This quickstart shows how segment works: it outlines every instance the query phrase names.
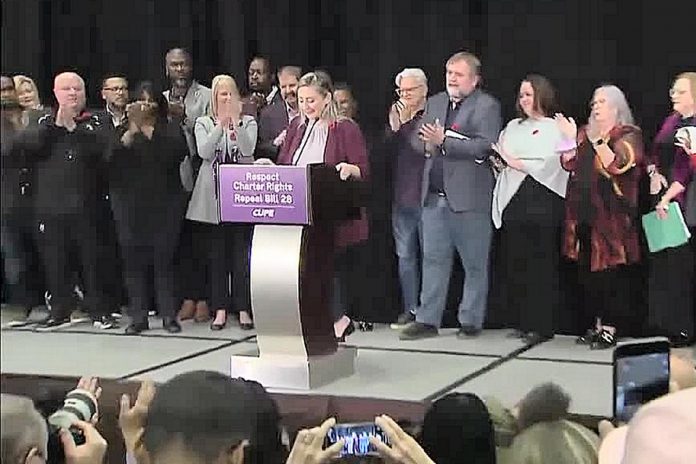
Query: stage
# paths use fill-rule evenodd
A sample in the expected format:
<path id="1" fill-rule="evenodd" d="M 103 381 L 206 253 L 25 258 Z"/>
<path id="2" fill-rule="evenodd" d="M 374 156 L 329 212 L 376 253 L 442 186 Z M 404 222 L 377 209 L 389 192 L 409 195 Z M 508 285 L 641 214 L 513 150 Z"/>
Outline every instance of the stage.
<path id="1" fill-rule="evenodd" d="M 486 330 L 477 339 L 457 340 L 454 329 L 444 329 L 438 338 L 406 342 L 398 340 L 398 332 L 384 325 L 377 325 L 372 332 L 357 332 L 349 337 L 347 344 L 358 348 L 357 371 L 355 375 L 310 391 L 270 390 L 278 402 L 284 416 L 294 416 L 296 424 L 319 420 L 327 414 L 337 414 L 342 421 L 369 420 L 376 414 L 384 412 L 417 422 L 429 403 L 451 392 L 472 392 L 482 396 L 494 396 L 511 407 L 533 387 L 543 382 L 553 381 L 566 390 L 572 398 L 571 413 L 591 423 L 595 418 L 611 416 L 612 384 L 611 351 L 591 351 L 575 344 L 573 336 L 556 336 L 553 340 L 527 347 L 521 341 L 506 338 L 507 330 Z M 1 353 L 3 392 L 22 393 L 25 388 L 34 389 L 39 378 L 42 382 L 55 382 L 65 389 L 79 376 L 92 375 L 103 379 L 108 396 L 116 400 L 123 391 L 135 391 L 138 381 L 148 378 L 161 383 L 183 372 L 202 369 L 230 373 L 230 356 L 257 353 L 254 333 L 242 331 L 234 324 L 219 332 L 210 331 L 207 324 L 183 323 L 181 333 L 172 335 L 162 331 L 160 319 L 151 318 L 152 330 L 136 337 L 122 334 L 128 319 L 122 320 L 122 329 L 101 331 L 88 324 L 80 324 L 50 332 L 36 332 L 29 328 L 5 328 L 13 314 L 2 310 Z"/>

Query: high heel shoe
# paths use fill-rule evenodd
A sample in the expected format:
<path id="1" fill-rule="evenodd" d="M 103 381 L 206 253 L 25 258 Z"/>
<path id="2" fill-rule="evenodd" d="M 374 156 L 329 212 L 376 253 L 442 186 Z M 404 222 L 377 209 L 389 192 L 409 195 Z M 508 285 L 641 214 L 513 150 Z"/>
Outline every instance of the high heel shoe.
<path id="1" fill-rule="evenodd" d="M 600 350 L 612 348 L 617 344 L 616 334 L 609 331 L 610 330 L 602 329 L 598 334 L 597 340 L 593 341 L 589 348 L 592 350 Z"/>
<path id="2" fill-rule="evenodd" d="M 340 343 L 345 342 L 347 336 L 348 336 L 354 333 L 356 329 L 355 325 L 353 321 L 351 321 L 340 336 L 335 339 Z"/>
<path id="3" fill-rule="evenodd" d="M 593 329 L 588 329 L 584 335 L 580 336 L 576 339 L 576 344 L 591 346 L 594 343 L 599 339 L 599 333 L 596 329 L 592 328 Z"/>
<path id="4" fill-rule="evenodd" d="M 210 326 L 211 331 L 219 331 L 225 328 L 226 327 L 227 319 L 227 312 L 224 310 L 218 310 L 218 313 L 213 321 Z M 222 315 L 221 322 L 219 316 Z"/>
<path id="5" fill-rule="evenodd" d="M 240 314 L 240 321 L 239 323 L 240 329 L 246 331 L 253 330 L 255 327 L 254 323 L 249 314 L 245 311 L 241 311 Z M 250 322 L 242 322 L 241 319 L 242 319 L 241 314 L 244 313 L 249 317 Z"/>

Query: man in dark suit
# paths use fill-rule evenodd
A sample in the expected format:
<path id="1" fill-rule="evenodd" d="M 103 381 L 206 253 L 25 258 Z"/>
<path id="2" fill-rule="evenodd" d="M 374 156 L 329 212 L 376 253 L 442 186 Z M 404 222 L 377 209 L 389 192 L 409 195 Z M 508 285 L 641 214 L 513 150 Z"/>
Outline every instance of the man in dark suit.
<path id="1" fill-rule="evenodd" d="M 252 116 L 258 120 L 262 109 L 273 104 L 281 99 L 278 87 L 274 84 L 272 67 L 269 59 L 261 56 L 257 56 L 252 59 L 248 69 L 248 88 L 246 94 L 242 97 L 243 110 L 243 114 Z"/>
<path id="2" fill-rule="evenodd" d="M 421 304 L 416 313 L 416 320 L 405 327 L 400 336 L 403 341 L 437 336 L 446 302 L 454 250 L 458 251 L 465 274 L 463 293 L 458 312 L 458 319 L 461 327 L 457 335 L 463 337 L 478 335 L 482 329 L 487 305 L 489 252 L 492 233 L 491 212 L 493 177 L 486 160 L 491 148 L 501 129 L 501 118 L 499 101 L 477 88 L 480 80 L 480 60 L 470 52 L 459 52 L 450 57 L 446 65 L 447 90 L 428 99 L 419 138 L 425 144 L 426 165 L 424 169 L 422 195 L 423 270 Z"/>
<path id="3" fill-rule="evenodd" d="M 101 96 L 105 103 L 105 110 L 95 112 L 105 128 L 113 129 L 125 123 L 126 119 L 126 114 L 125 110 L 129 97 L 128 81 L 125 77 L 119 74 L 108 74 L 102 81 Z"/>
<path id="4" fill-rule="evenodd" d="M 280 88 L 281 98 L 263 109 L 260 116 L 258 134 L 258 142 L 255 154 L 256 158 L 267 158 L 275 161 L 280 146 L 284 141 L 287 128 L 291 120 L 299 114 L 297 99 L 297 89 L 299 80 L 301 76 L 301 68 L 296 66 L 285 66 L 279 70 L 277 75 Z"/>

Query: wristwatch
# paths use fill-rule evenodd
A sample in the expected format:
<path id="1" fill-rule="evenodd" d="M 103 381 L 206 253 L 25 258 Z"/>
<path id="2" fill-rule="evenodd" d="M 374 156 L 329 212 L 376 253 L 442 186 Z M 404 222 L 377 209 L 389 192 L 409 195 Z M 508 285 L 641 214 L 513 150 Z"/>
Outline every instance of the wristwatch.
<path id="1" fill-rule="evenodd" d="M 603 145 L 605 143 L 604 139 L 601 138 L 597 140 L 592 142 L 592 145 L 596 147 L 597 146 Z"/>

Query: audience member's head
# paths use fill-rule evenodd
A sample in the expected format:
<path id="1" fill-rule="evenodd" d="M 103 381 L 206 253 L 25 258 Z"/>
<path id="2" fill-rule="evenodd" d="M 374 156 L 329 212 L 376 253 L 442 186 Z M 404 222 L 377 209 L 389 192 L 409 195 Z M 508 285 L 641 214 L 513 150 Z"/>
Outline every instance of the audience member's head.
<path id="1" fill-rule="evenodd" d="M 172 86 L 172 87 L 187 88 L 189 87 L 192 81 L 192 75 L 193 71 L 192 64 L 192 58 L 189 52 L 182 48 L 173 48 L 168 51 L 165 57 L 165 72 Z"/>
<path id="2" fill-rule="evenodd" d="M 533 389 L 519 404 L 518 423 L 519 431 L 513 442 L 509 452 L 516 462 L 523 462 L 529 464 L 561 463 L 568 464 L 593 464 L 597 462 L 599 438 L 595 433 L 579 424 L 566 420 L 570 399 L 559 387 L 553 384 L 545 384 Z"/>
<path id="3" fill-rule="evenodd" d="M 28 398 L 19 396 L 2 394 L 0 399 L 1 435 L 1 442 L 0 463 L 5 464 L 39 464 L 45 462 L 47 457 L 47 446 L 48 436 L 47 425 L 44 419 L 34 406 L 33 402 Z"/>
<path id="4" fill-rule="evenodd" d="M 261 407 L 258 402 L 258 392 L 242 380 L 230 378 L 217 372 L 195 371 L 177 376 L 159 387 L 149 408 L 143 441 L 153 464 L 243 464 L 249 452 L 247 448 L 257 439 L 260 425 L 256 415 Z M 270 431 L 278 436 L 277 429 Z"/>
<path id="5" fill-rule="evenodd" d="M 73 72 L 66 72 L 56 75 L 54 82 L 54 93 L 58 104 L 60 108 L 70 110 L 77 114 L 81 112 L 85 107 L 86 102 L 85 85 L 84 80 L 77 74 Z"/>
<path id="6" fill-rule="evenodd" d="M 599 464 L 684 464 L 696 462 L 696 392 L 696 388 L 692 387 L 657 399 L 640 408 L 626 428 L 622 427 L 610 433 L 602 444 Z"/>
<path id="7" fill-rule="evenodd" d="M 358 105 L 351 88 L 346 82 L 340 82 L 335 84 L 334 97 L 338 106 L 340 115 L 346 118 L 353 119 L 357 119 Z"/>
<path id="8" fill-rule="evenodd" d="M 248 79 L 249 89 L 253 92 L 259 92 L 265 94 L 271 89 L 273 83 L 272 78 L 272 73 L 270 61 L 267 57 L 256 56 L 252 60 L 248 69 Z"/>
<path id="9" fill-rule="evenodd" d="M 17 100 L 16 90 L 13 78 L 4 75 L 0 77 L 0 98 L 5 99 L 13 99 Z"/>
<path id="10" fill-rule="evenodd" d="M 464 394 L 453 393 L 435 402 L 425 416 L 422 431 L 422 442 L 423 448 L 433 461 L 439 464 L 451 464 L 463 462 L 474 464 L 491 464 L 496 462 L 495 439 L 492 422 L 485 404 L 476 396 L 468 393 Z"/>
<path id="11" fill-rule="evenodd" d="M 33 80 L 27 76 L 17 75 L 13 77 L 18 100 L 20 104 L 25 110 L 36 109 L 40 109 L 42 105 L 41 105 L 38 88 Z"/>
<path id="12" fill-rule="evenodd" d="M 309 120 L 324 120 L 330 122 L 335 121 L 339 115 L 337 105 L 333 96 L 333 85 L 330 77 L 326 72 L 317 71 L 305 74 L 300 80 L 298 87 L 298 102 L 301 113 Z"/>
<path id="13" fill-rule="evenodd" d="M 284 66 L 279 70 L 277 74 L 280 91 L 283 99 L 287 105 L 294 109 L 297 109 L 297 92 L 298 84 L 302 74 L 301 68 L 297 66 Z"/>
<path id="14" fill-rule="evenodd" d="M 105 101 L 107 109 L 111 111 L 123 111 L 129 100 L 129 94 L 128 81 L 123 75 L 117 74 L 111 74 L 104 77 L 102 81 L 101 94 L 103 100 Z"/>

